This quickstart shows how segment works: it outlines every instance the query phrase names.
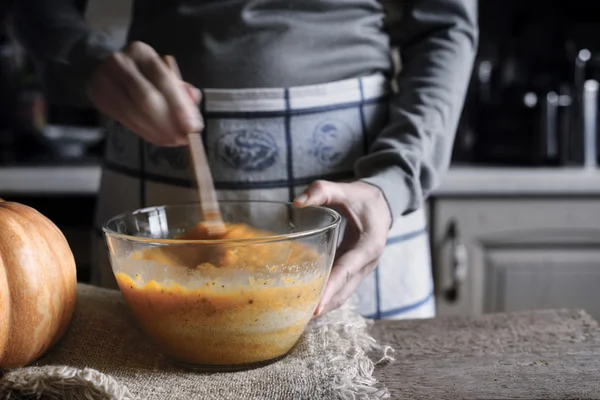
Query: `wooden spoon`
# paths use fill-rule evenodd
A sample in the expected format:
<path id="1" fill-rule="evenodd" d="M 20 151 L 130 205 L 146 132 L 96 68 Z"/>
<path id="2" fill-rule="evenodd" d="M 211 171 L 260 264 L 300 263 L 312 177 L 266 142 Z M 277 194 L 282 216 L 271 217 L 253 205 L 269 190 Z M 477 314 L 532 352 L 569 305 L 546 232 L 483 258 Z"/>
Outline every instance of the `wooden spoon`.
<path id="1" fill-rule="evenodd" d="M 204 216 L 205 222 L 208 232 L 210 236 L 224 234 L 226 230 L 223 222 L 211 173 L 200 132 L 192 132 L 188 134 L 189 148 L 197 185 L 201 208 Z M 180 80 L 181 78 L 180 71 L 174 57 L 165 55 L 164 60 L 169 67 Z"/>

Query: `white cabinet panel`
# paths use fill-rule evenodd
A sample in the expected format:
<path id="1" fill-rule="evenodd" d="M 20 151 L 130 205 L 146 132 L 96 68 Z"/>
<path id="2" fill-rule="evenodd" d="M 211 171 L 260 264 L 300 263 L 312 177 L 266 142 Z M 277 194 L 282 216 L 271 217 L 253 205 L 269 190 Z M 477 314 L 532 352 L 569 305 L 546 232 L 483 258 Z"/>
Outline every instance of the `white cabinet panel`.
<path id="1" fill-rule="evenodd" d="M 550 199 L 546 200 L 530 199 L 489 199 L 457 200 L 443 199 L 434 201 L 432 231 L 436 284 L 437 306 L 438 315 L 471 315 L 487 312 L 537 308 L 580 307 L 600 317 L 600 290 L 594 290 L 600 282 L 600 199 Z M 456 265 L 465 265 L 465 270 L 455 269 Z"/>
<path id="2" fill-rule="evenodd" d="M 583 308 L 596 318 L 600 320 L 600 247 L 593 249 L 577 246 L 569 246 L 564 248 L 526 249 L 490 249 L 486 258 L 486 285 L 484 311 L 512 311 L 532 309 L 565 308 Z"/>

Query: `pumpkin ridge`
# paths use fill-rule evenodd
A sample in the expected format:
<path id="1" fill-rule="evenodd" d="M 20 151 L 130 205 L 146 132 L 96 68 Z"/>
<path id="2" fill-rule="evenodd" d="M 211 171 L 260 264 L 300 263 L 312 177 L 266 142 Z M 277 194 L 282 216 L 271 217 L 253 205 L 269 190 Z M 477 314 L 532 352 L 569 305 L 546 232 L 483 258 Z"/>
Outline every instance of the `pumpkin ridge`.
<path id="1" fill-rule="evenodd" d="M 40 212 L 28 206 L 12 202 L 0 202 L 0 272 L 0 289 L 8 298 L 0 307 L 4 307 L 7 323 L 2 327 L 6 332 L 0 339 L 0 368 L 7 368 L 23 366 L 42 356 L 61 338 L 68 326 L 74 310 L 77 284 L 76 279 L 76 265 L 69 245 L 61 230 Z"/>
<path id="2" fill-rule="evenodd" d="M 51 230 L 54 237 L 44 236 L 44 239 L 53 257 L 53 261 L 57 263 L 69 259 L 69 263 L 74 267 L 68 270 L 75 271 L 74 277 L 71 273 L 67 276 L 68 271 L 62 268 L 56 269 L 61 278 L 58 280 L 61 285 L 60 292 L 69 294 L 72 300 L 67 307 L 58 307 L 56 314 L 56 320 L 60 321 L 59 325 L 64 329 L 58 329 L 50 341 L 50 346 L 56 344 L 60 339 L 66 330 L 75 306 L 76 292 L 76 285 L 71 285 L 71 290 L 67 286 L 67 282 L 74 280 L 76 282 L 76 267 L 74 258 L 67 240 L 62 231 L 47 218 L 44 221 L 47 229 Z M 62 242 L 63 246 L 56 246 L 58 242 Z M 57 248 L 64 250 L 57 254 Z"/>
<path id="3" fill-rule="evenodd" d="M 34 287 L 32 281 L 28 275 L 25 279 L 19 277 L 27 272 L 19 268 L 14 268 L 4 265 L 11 297 L 11 317 L 9 321 L 8 341 L 7 343 L 9 347 L 22 349 L 21 351 L 8 358 L 8 361 L 16 362 L 20 359 L 24 357 L 28 358 L 34 356 L 38 351 L 38 347 L 43 347 L 26 343 L 27 336 L 34 333 L 30 323 L 30 319 L 25 317 L 18 321 L 19 314 L 31 306 L 33 294 L 31 292 Z M 21 249 L 26 248 L 27 243 L 37 242 L 37 238 L 33 237 L 30 232 L 34 226 L 31 226 L 31 221 L 14 212 L 13 208 L 6 208 L 4 215 L 0 214 L 0 221 L 4 221 L 4 226 L 8 229 L 1 229 L 12 233 L 10 241 L 5 241 L 4 246 L 0 245 L 0 253 L 5 255 L 8 254 L 10 263 L 10 258 L 22 259 L 23 255 Z M 22 326 L 24 320 L 30 324 L 24 326 L 25 334 L 22 330 L 18 333 L 13 331 L 15 326 Z M 13 285 L 19 287 L 24 285 L 25 289 L 17 292 L 13 289 Z M 24 228 L 23 223 L 29 225 Z M 35 278 L 43 279 L 43 277 L 39 276 Z M 39 293 L 36 291 L 35 299 Z M 16 307 L 17 313 L 13 312 Z"/>
<path id="4" fill-rule="evenodd" d="M 12 280 L 11 267 L 6 264 L 10 262 L 6 255 L 12 255 L 14 244 L 15 235 L 13 231 L 14 227 L 20 225 L 9 208 L 6 207 L 7 202 L 4 204 L 0 205 L 0 232 L 8 232 L 8 235 L 4 234 L 0 238 L 0 257 L 2 257 L 2 263 L 6 284 L 7 294 L 8 312 L 6 336 L 3 344 L 0 361 L 9 365 L 13 362 L 14 355 L 11 356 L 10 349 L 16 346 L 13 340 L 12 330 L 15 325 L 15 316 L 13 311 L 13 307 L 18 307 L 14 300 L 16 296 L 14 288 L 11 284 Z"/>
<path id="5" fill-rule="evenodd" d="M 0 250 L 0 361 L 4 358 L 8 345 L 9 335 L 11 324 L 11 288 L 8 284 L 8 279 L 6 275 L 5 266 L 2 255 Z M 4 293 L 4 299 L 2 294 L 2 293 Z"/>
<path id="6" fill-rule="evenodd" d="M 62 288 L 53 288 L 52 292 L 47 292 L 47 307 L 51 310 L 50 315 L 43 315 L 33 332 L 35 342 L 42 342 L 39 350 L 35 352 L 32 358 L 37 359 L 44 353 L 44 349 L 49 347 L 56 343 L 62 334 L 61 329 L 49 329 L 48 326 L 56 325 L 58 321 L 62 322 L 64 310 L 59 304 L 56 304 L 54 295 L 59 292 L 64 294 L 65 290 L 64 284 L 65 276 L 61 268 L 49 268 L 45 270 L 48 274 L 45 279 L 51 279 L 60 283 Z M 57 255 L 58 241 L 61 240 L 68 247 L 66 239 L 58 227 L 36 210 L 30 209 L 35 212 L 35 218 L 28 214 L 24 217 L 33 227 L 43 225 L 44 230 L 49 232 L 45 235 L 36 235 L 36 239 L 39 239 L 41 245 L 43 244 L 47 257 L 44 261 L 48 264 L 53 265 L 60 262 L 65 255 L 63 254 Z M 40 340 L 38 336 L 45 332 L 49 336 Z M 28 207 L 22 205 L 17 206 Z"/>

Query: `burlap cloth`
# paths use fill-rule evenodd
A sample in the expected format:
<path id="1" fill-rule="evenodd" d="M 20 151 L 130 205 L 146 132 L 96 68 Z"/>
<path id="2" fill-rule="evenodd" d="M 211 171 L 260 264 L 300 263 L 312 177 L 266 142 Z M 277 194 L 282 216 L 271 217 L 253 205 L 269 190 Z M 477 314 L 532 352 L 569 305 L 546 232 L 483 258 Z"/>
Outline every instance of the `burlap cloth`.
<path id="1" fill-rule="evenodd" d="M 313 321 L 298 344 L 287 357 L 273 364 L 249 371 L 230 373 L 202 374 L 178 370 L 165 362 L 139 330 L 128 311 L 120 292 L 79 284 L 77 306 L 72 322 L 63 340 L 44 357 L 32 366 L 6 372 L 0 380 L 0 397 L 4 399 L 166 399 L 238 400 L 249 399 L 373 399 L 389 397 L 389 392 L 373 378 L 374 364 L 392 361 L 390 348 L 379 344 L 368 334 L 369 322 L 345 307 Z"/>

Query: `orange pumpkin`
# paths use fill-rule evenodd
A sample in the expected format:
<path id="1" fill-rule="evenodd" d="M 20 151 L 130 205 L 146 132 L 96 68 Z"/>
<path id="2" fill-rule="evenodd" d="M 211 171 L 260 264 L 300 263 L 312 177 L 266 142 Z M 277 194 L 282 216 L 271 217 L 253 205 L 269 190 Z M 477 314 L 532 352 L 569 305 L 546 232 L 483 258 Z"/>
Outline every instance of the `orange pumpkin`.
<path id="1" fill-rule="evenodd" d="M 42 356 L 61 338 L 71 319 L 75 305 L 77 284 L 75 261 L 67 241 L 61 231 L 47 218 L 33 208 L 13 202 L 7 202 L 0 200 L 0 369 L 14 368 L 26 365 Z"/>

